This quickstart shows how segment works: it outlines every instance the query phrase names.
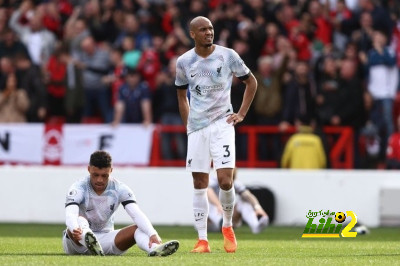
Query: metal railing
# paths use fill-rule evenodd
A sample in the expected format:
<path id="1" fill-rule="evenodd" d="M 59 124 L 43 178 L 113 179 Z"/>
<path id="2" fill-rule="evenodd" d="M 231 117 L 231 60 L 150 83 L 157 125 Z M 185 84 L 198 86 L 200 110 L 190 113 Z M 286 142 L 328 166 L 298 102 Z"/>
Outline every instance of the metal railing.
<path id="1" fill-rule="evenodd" d="M 331 168 L 338 169 L 353 169 L 353 147 L 354 149 L 353 130 L 349 127 L 337 127 L 327 126 L 322 128 L 325 135 L 332 141 L 328 151 Z M 261 134 L 289 136 L 295 132 L 295 127 L 290 127 L 284 132 L 280 131 L 278 127 L 274 126 L 241 126 L 237 128 L 237 133 L 247 135 L 247 158 L 244 160 L 237 160 L 237 166 L 242 167 L 251 167 L 274 168 L 279 167 L 279 161 L 275 160 L 262 160 L 258 158 L 258 143 L 259 135 Z M 179 126 L 157 125 L 153 134 L 153 143 L 150 164 L 152 166 L 185 166 L 185 159 L 171 160 L 166 160 L 162 158 L 161 145 L 161 133 L 185 133 L 186 131 L 185 126 Z"/>

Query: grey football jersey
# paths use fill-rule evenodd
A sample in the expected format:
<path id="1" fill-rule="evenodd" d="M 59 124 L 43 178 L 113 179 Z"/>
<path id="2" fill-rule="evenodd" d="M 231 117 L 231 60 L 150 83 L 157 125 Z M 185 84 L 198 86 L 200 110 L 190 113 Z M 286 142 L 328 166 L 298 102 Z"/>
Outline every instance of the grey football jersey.
<path id="1" fill-rule="evenodd" d="M 181 55 L 177 60 L 175 85 L 179 87 L 187 84 L 190 94 L 190 108 L 187 127 L 187 134 L 205 127 L 222 117 L 233 113 L 230 96 L 233 74 L 237 77 L 243 77 L 249 74 L 250 71 L 238 54 L 234 50 L 217 45 L 215 45 L 215 50 L 206 58 L 201 57 L 196 54 L 194 48 Z"/>
<path id="2" fill-rule="evenodd" d="M 122 202 L 123 206 L 129 203 L 135 203 L 136 199 L 133 193 L 129 187 L 114 178 L 110 177 L 108 184 L 105 190 L 101 195 L 97 195 L 90 183 L 90 178 L 88 175 L 87 177 L 80 179 L 71 186 L 66 197 L 66 206 L 73 204 L 79 205 L 79 215 L 85 217 L 88 221 L 91 229 L 95 232 L 108 232 L 114 229 L 114 213 Z"/>

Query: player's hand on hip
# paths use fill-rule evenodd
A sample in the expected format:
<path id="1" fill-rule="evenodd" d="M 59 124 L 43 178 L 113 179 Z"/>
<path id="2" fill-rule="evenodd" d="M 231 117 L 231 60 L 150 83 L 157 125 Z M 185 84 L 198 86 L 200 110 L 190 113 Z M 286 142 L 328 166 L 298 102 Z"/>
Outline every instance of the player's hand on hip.
<path id="1" fill-rule="evenodd" d="M 230 124 L 230 123 L 234 123 L 232 124 L 235 125 L 243 121 L 244 117 L 244 116 L 241 115 L 236 113 L 234 113 L 230 115 L 226 121 Z"/>
<path id="2" fill-rule="evenodd" d="M 150 249 L 153 243 L 156 244 L 161 244 L 162 242 L 162 241 L 158 234 L 156 234 L 152 235 L 149 239 L 149 247 Z"/>

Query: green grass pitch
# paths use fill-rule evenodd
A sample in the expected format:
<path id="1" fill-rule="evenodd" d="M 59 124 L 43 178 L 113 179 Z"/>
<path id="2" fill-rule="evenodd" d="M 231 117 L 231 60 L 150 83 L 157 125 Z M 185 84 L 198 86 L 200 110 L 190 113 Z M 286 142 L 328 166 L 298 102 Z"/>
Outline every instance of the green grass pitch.
<path id="1" fill-rule="evenodd" d="M 249 228 L 244 226 L 236 230 L 236 234 L 238 241 L 238 251 L 233 254 L 224 253 L 222 235 L 218 233 L 210 233 L 209 237 L 212 254 L 193 254 L 189 252 L 195 243 L 196 233 L 192 227 L 166 226 L 155 226 L 163 240 L 176 239 L 180 241 L 180 248 L 174 255 L 167 257 L 149 257 L 135 246 L 122 256 L 108 256 L 104 257 L 84 256 L 68 256 L 63 253 L 61 242 L 61 233 L 65 226 L 61 225 L 29 224 L 0 224 L 0 265 L 154 265 L 275 265 L 364 265 L 368 264 L 383 265 L 396 265 L 400 263 L 400 228 L 382 228 L 372 229 L 370 235 L 360 235 L 355 238 L 323 239 L 302 239 L 301 235 L 304 228 L 298 227 L 278 227 L 272 226 L 266 229 L 262 234 L 256 235 L 251 234 Z"/>

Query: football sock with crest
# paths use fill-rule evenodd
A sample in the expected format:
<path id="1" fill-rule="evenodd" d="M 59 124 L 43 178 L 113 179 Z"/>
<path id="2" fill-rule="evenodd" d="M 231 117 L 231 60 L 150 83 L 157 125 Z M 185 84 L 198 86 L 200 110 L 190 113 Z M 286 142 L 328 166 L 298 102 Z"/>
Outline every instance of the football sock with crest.
<path id="1" fill-rule="evenodd" d="M 207 188 L 203 189 L 194 189 L 193 203 L 194 219 L 195 219 L 194 224 L 196 229 L 198 233 L 198 238 L 201 240 L 207 240 L 207 222 L 209 210 L 209 205 L 207 195 Z"/>
<path id="2" fill-rule="evenodd" d="M 235 190 L 233 186 L 232 185 L 232 189 L 226 190 L 220 189 L 219 195 L 219 199 L 222 206 L 223 212 L 223 227 L 228 227 L 232 226 L 232 218 L 234 209 L 235 197 Z"/>

